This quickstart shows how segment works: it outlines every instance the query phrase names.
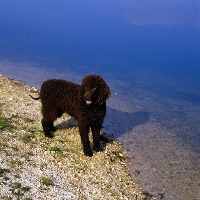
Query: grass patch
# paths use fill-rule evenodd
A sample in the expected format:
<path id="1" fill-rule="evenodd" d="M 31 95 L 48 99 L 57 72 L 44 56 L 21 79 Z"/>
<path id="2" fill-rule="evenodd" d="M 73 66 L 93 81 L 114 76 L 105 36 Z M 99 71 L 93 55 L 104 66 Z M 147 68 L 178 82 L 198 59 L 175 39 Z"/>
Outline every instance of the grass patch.
<path id="1" fill-rule="evenodd" d="M 24 192 L 26 192 L 30 191 L 30 187 L 26 186 L 25 186 L 20 189 Z"/>
<path id="2" fill-rule="evenodd" d="M 31 142 L 32 135 L 28 134 L 24 134 L 21 138 L 24 143 L 27 144 L 30 140 Z"/>
<path id="3" fill-rule="evenodd" d="M 12 194 L 18 196 L 19 197 L 20 196 L 24 196 L 24 192 L 26 192 L 30 191 L 30 187 L 26 186 L 24 186 L 22 187 L 21 183 L 17 182 L 13 183 L 10 187 L 11 187 L 10 191 L 12 191 Z"/>
<path id="4" fill-rule="evenodd" d="M 6 125 L 6 123 L 4 119 L 1 115 L 0 113 L 0 130 L 1 130 L 5 129 Z"/>
<path id="5" fill-rule="evenodd" d="M 55 146 L 56 147 L 49 147 L 49 151 L 57 151 L 61 152 L 63 150 L 61 149 L 60 148 Z"/>
<path id="6" fill-rule="evenodd" d="M 12 200 L 12 198 L 8 196 L 4 196 L 3 195 L 2 200 Z"/>
<path id="7" fill-rule="evenodd" d="M 29 118 L 23 118 L 24 122 L 27 123 L 33 122 L 35 121 Z"/>
<path id="8" fill-rule="evenodd" d="M 53 184 L 52 180 L 48 177 L 42 177 L 41 179 L 41 183 L 44 185 L 48 186 L 53 185 Z"/>
<path id="9" fill-rule="evenodd" d="M 23 163 L 21 161 L 13 160 L 8 163 L 11 168 L 14 168 L 16 166 L 21 166 Z"/>
<path id="10" fill-rule="evenodd" d="M 1 168 L 0 169 L 0 177 L 4 176 L 3 175 L 3 174 L 8 173 L 10 173 L 10 170 L 9 169 Z"/>

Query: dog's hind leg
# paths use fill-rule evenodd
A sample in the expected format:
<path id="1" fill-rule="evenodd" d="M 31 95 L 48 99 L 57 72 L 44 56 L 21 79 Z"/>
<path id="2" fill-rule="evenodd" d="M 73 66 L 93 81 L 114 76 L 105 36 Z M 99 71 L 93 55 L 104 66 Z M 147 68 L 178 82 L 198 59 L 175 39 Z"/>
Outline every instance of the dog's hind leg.
<path id="1" fill-rule="evenodd" d="M 64 111 L 61 109 L 57 109 L 57 118 L 61 117 L 63 115 Z"/>
<path id="2" fill-rule="evenodd" d="M 42 108 L 42 113 L 43 117 L 42 122 L 43 130 L 46 137 L 50 137 L 51 138 L 53 137 L 53 133 L 51 132 L 54 132 L 56 130 L 53 124 L 53 123 L 56 119 L 57 118 L 57 114 L 56 111 L 52 111 L 50 112 L 43 107 Z"/>
<path id="3" fill-rule="evenodd" d="M 53 135 L 52 131 L 55 131 L 55 127 L 54 127 L 52 122 L 45 122 L 42 118 L 42 125 L 45 136 L 48 137 L 53 138 Z"/>

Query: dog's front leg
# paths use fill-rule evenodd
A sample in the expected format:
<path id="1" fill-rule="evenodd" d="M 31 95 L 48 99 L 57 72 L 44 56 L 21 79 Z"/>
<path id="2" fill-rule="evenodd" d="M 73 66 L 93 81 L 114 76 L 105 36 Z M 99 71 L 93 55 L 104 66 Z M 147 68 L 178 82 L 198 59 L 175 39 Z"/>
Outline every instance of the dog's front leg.
<path id="1" fill-rule="evenodd" d="M 100 135 L 101 123 L 96 122 L 92 124 L 91 128 L 92 132 L 93 140 L 94 147 L 93 147 L 96 152 L 101 151 L 100 142 Z"/>
<path id="2" fill-rule="evenodd" d="M 84 154 L 87 156 L 91 156 L 89 157 L 93 156 L 93 154 L 91 150 L 89 138 L 89 126 L 84 125 L 80 123 L 79 124 L 79 130 L 82 143 L 83 147 Z"/>

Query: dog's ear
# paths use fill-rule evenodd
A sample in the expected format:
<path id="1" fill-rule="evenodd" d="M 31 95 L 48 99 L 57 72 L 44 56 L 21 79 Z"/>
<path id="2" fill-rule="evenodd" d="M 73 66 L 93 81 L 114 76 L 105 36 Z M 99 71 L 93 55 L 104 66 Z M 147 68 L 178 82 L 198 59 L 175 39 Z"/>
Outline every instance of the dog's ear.
<path id="1" fill-rule="evenodd" d="M 97 104 L 101 104 L 107 100 L 110 96 L 111 93 L 109 88 L 104 81 L 102 84 L 101 82 L 101 87 L 99 87 L 99 94 L 97 100 Z"/>

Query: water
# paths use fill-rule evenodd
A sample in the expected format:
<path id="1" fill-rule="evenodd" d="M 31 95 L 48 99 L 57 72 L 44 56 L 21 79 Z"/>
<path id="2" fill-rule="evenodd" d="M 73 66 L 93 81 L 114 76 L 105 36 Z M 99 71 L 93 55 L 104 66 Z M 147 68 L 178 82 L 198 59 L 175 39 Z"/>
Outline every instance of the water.
<path id="1" fill-rule="evenodd" d="M 143 188 L 154 195 L 156 199 L 200 199 L 199 189 L 200 185 L 200 144 L 200 29 L 199 2 L 194 0 L 176 1 L 128 1 L 94 1 L 90 0 L 80 1 L 49 1 L 1 0 L 0 5 L 0 74 L 22 81 L 39 89 L 42 82 L 49 78 L 61 78 L 80 83 L 83 77 L 89 73 L 96 73 L 102 75 L 112 90 L 112 95 L 108 102 L 108 109 L 104 124 L 104 131 L 112 135 L 123 144 L 124 149 L 129 152 L 131 165 L 130 169 L 132 176 L 138 178 Z"/>

